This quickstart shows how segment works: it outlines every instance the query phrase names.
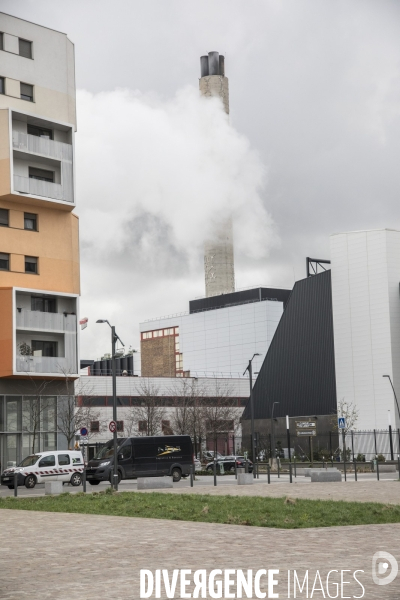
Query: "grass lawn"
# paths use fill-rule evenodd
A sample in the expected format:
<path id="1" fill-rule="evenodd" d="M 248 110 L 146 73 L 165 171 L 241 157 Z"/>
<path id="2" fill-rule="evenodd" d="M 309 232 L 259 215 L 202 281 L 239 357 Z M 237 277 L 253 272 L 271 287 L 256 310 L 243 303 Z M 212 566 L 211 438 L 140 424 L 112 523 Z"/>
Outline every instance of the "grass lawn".
<path id="1" fill-rule="evenodd" d="M 8 509 L 108 515 L 228 524 L 282 528 L 286 529 L 390 523 L 400 523 L 400 506 L 369 503 L 278 498 L 221 496 L 148 493 L 144 494 L 132 492 L 113 493 L 109 487 L 106 491 L 87 494 L 80 493 L 74 494 L 64 493 L 58 496 L 19 498 L 8 497 L 0 499 L 0 509 Z"/>

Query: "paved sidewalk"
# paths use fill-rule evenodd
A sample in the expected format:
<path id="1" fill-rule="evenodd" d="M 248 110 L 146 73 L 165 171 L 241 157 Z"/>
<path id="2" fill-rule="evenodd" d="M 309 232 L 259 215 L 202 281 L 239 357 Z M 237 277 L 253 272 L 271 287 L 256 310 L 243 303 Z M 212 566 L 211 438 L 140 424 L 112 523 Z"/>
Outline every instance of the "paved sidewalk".
<path id="1" fill-rule="evenodd" d="M 287 569 L 296 569 L 302 581 L 305 569 L 309 569 L 309 578 L 313 583 L 317 568 L 325 585 L 327 573 L 333 569 L 365 570 L 357 576 L 366 589 L 364 597 L 368 600 L 399 600 L 400 578 L 386 586 L 373 585 L 371 575 L 372 555 L 379 550 L 390 552 L 400 561 L 399 541 L 400 537 L 400 525 L 378 525 L 341 528 L 286 530 L 187 522 L 88 515 L 0 510 L 0 529 L 2 533 L 0 587 L 0 597 L 5 600 L 135 600 L 139 598 L 139 569 L 168 569 L 171 575 L 175 568 L 202 569 L 279 569 L 279 598 L 287 598 Z M 346 572 L 344 579 L 354 583 L 344 586 L 343 597 L 361 596 L 362 588 L 352 580 L 352 573 Z M 323 598 L 322 592 L 316 591 L 312 597 L 316 599 Z M 297 598 L 310 597 L 297 592 Z M 335 590 L 331 588 L 330 593 L 335 598 Z M 166 598 L 163 586 L 161 597 Z M 181 598 L 179 591 L 174 597 Z"/>
<path id="2" fill-rule="evenodd" d="M 239 486 L 235 483 L 216 486 L 216 487 L 205 486 L 195 481 L 194 488 L 184 487 L 161 490 L 156 492 L 180 494 L 199 494 L 245 496 L 280 497 L 289 496 L 295 498 L 368 502 L 377 502 L 385 504 L 400 504 L 400 481 L 348 481 L 346 482 L 316 483 L 281 483 L 277 484 L 257 483 L 253 485 Z M 155 490 L 140 490 L 141 494 Z"/>

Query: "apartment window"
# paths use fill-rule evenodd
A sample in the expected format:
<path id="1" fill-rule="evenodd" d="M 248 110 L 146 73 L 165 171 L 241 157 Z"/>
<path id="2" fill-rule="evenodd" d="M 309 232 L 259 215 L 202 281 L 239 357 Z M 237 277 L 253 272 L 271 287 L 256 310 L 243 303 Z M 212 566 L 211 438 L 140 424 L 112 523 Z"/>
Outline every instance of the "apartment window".
<path id="1" fill-rule="evenodd" d="M 34 311 L 47 312 L 56 313 L 56 299 L 52 298 L 49 298 L 33 296 L 31 298 L 31 310 Z"/>
<path id="2" fill-rule="evenodd" d="M 8 271 L 9 269 L 9 254 L 1 253 L 0 254 L 0 270 L 4 270 Z"/>
<path id="3" fill-rule="evenodd" d="M 45 181 L 50 182 L 54 182 L 54 173 L 55 172 L 42 169 L 35 168 L 33 167 L 29 167 L 29 178 Z"/>
<path id="4" fill-rule="evenodd" d="M 37 273 L 38 271 L 37 267 L 38 263 L 38 261 L 37 257 L 35 257 L 25 256 L 25 272 L 28 273 Z"/>
<path id="5" fill-rule="evenodd" d="M 122 421 L 117 420 L 117 432 L 123 432 L 124 430 L 124 421 L 120 420 Z"/>
<path id="6" fill-rule="evenodd" d="M 28 58 L 32 58 L 32 42 L 29 41 L 24 39 L 19 38 L 19 55 Z"/>
<path id="7" fill-rule="evenodd" d="M 28 101 L 33 102 L 33 85 L 28 84 L 20 82 L 20 95 L 21 99 Z"/>
<path id="8" fill-rule="evenodd" d="M 9 211 L 6 209 L 0 209 L 0 226 L 3 226 L 8 227 L 9 225 Z"/>
<path id="9" fill-rule="evenodd" d="M 36 214 L 28 213 L 24 213 L 24 229 L 26 230 L 37 231 L 37 216 Z"/>
<path id="10" fill-rule="evenodd" d="M 27 128 L 27 132 L 28 134 L 43 138 L 52 140 L 53 138 L 53 131 L 50 129 L 43 128 L 41 127 L 28 124 Z"/>
<path id="11" fill-rule="evenodd" d="M 100 431 L 100 422 L 98 421 L 91 421 L 90 424 L 90 432 L 93 433 L 99 433 Z"/>
<path id="12" fill-rule="evenodd" d="M 58 342 L 52 341 L 32 340 L 32 349 L 33 353 L 37 352 L 39 356 L 50 357 L 58 357 Z"/>
<path id="13" fill-rule="evenodd" d="M 0 77 L 0 94 L 5 94 L 5 85 L 4 78 L 2 77 Z"/>
<path id="14" fill-rule="evenodd" d="M 3 34 L 4 33 L 0 32 L 0 50 L 3 50 Z"/>

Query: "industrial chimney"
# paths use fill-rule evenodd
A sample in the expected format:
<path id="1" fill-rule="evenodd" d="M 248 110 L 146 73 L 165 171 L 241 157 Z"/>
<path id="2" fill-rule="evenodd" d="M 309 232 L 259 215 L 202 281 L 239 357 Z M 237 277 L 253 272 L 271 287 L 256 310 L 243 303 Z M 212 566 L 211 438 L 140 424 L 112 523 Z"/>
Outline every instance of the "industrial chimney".
<path id="1" fill-rule="evenodd" d="M 232 219 L 228 217 L 226 221 L 215 233 L 212 239 L 205 241 L 204 250 L 205 282 L 206 297 L 235 292 L 234 259 Z M 225 112 L 229 115 L 229 84 L 228 79 L 225 75 L 225 57 L 214 51 L 200 57 L 201 75 L 199 82 L 201 96 L 216 96 L 222 100 Z"/>

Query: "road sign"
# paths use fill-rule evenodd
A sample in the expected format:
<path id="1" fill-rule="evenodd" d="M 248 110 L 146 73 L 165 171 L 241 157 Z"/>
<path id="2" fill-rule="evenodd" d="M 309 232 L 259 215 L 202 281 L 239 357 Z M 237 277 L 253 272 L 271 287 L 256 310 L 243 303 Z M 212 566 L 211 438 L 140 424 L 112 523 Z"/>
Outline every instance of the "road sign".
<path id="1" fill-rule="evenodd" d="M 341 429 L 345 429 L 346 427 L 346 421 L 345 417 L 338 417 L 338 428 Z"/>
<path id="2" fill-rule="evenodd" d="M 83 318 L 79 321 L 80 327 L 81 325 L 81 330 L 85 329 L 87 327 L 88 319 L 89 318 L 85 317 Z"/>
<path id="3" fill-rule="evenodd" d="M 80 430 L 80 435 L 84 437 L 86 437 L 88 434 L 88 429 L 86 427 L 82 427 Z"/>
<path id="4" fill-rule="evenodd" d="M 310 420 L 308 421 L 296 421 L 296 436 L 301 437 L 303 436 L 314 437 L 317 435 L 316 426 L 317 425 L 316 421 L 312 421 Z"/>
<path id="5" fill-rule="evenodd" d="M 112 433 L 116 432 L 117 428 L 117 426 L 116 422 L 112 420 L 113 421 L 110 421 L 109 425 L 109 429 L 111 433 Z"/>

